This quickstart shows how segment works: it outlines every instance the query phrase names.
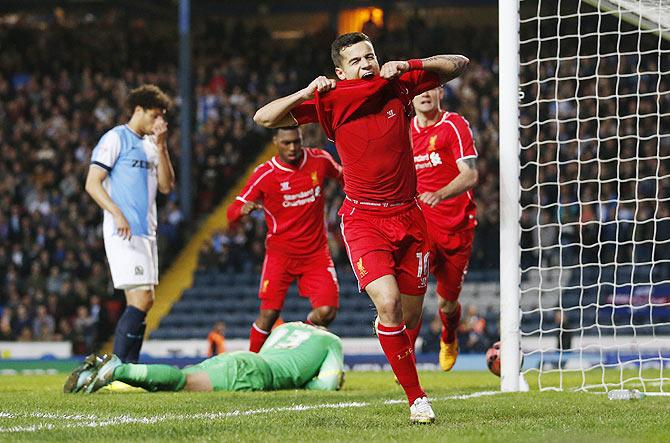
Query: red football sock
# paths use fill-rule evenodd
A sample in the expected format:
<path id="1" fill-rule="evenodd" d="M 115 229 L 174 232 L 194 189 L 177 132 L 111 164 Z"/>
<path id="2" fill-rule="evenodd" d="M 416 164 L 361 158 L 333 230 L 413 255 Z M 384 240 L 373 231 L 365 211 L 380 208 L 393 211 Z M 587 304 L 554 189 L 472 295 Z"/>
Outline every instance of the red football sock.
<path id="1" fill-rule="evenodd" d="M 460 302 L 456 309 L 451 313 L 447 315 L 443 311 L 439 310 L 440 317 L 442 321 L 443 326 L 441 338 L 443 342 L 448 343 L 453 342 L 456 338 L 456 331 L 459 325 L 461 317 L 461 307 Z"/>
<path id="2" fill-rule="evenodd" d="M 411 329 L 407 328 L 406 331 L 413 349 L 415 349 L 415 346 L 416 340 L 420 332 L 422 324 L 422 315 L 421 315 L 417 324 L 415 328 Z"/>
<path id="3" fill-rule="evenodd" d="M 377 326 L 377 335 L 382 348 L 387 358 L 398 381 L 405 391 L 410 405 L 418 398 L 425 396 L 425 393 L 420 386 L 415 362 L 413 356 L 413 349 L 409 337 L 406 333 L 404 323 L 398 326 L 388 327 L 378 323 Z"/>
<path id="4" fill-rule="evenodd" d="M 260 351 L 261 348 L 269 335 L 269 332 L 261 329 L 253 322 L 250 332 L 250 341 L 249 350 L 256 353 Z"/>

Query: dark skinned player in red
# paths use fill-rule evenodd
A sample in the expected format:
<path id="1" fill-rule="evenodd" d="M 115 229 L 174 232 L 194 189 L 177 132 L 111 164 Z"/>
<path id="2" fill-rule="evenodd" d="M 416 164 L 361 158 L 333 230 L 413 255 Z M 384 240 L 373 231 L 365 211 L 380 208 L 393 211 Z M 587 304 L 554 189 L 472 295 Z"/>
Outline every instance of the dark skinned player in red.
<path id="1" fill-rule="evenodd" d="M 326 327 L 334 320 L 339 304 L 339 288 L 334 266 L 328 247 L 325 226 L 323 184 L 326 179 L 341 180 L 342 170 L 329 153 L 320 149 L 303 147 L 301 132 L 298 127 L 277 128 L 273 140 L 278 155 L 257 167 L 240 194 L 228 209 L 228 221 L 233 224 L 253 210 L 264 210 L 267 225 L 266 250 L 259 290 L 260 306 L 259 314 L 250 330 L 250 351 L 258 352 L 264 344 L 281 312 L 287 291 L 291 283 L 296 279 L 300 295 L 309 298 L 312 308 L 305 321 L 309 324 Z"/>

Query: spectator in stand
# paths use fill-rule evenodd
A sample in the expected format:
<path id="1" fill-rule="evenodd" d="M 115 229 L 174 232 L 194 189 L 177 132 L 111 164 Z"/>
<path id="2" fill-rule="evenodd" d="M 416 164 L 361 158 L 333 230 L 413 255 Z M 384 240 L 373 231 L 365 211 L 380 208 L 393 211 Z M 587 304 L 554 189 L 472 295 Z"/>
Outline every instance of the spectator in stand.
<path id="1" fill-rule="evenodd" d="M 16 314 L 13 319 L 12 328 L 13 331 L 16 336 L 25 338 L 32 335 L 32 319 L 29 312 L 27 308 L 24 304 L 19 304 L 16 309 Z"/>
<path id="2" fill-rule="evenodd" d="M 12 318 L 12 312 L 11 308 L 5 308 L 2 313 L 0 317 L 0 341 L 13 341 L 17 338 L 12 328 L 11 322 Z"/>
<path id="3" fill-rule="evenodd" d="M 101 217 L 92 201 L 82 195 L 82 185 L 94 141 L 105 129 L 119 121 L 124 97 L 129 89 L 149 79 L 173 94 L 177 83 L 175 59 L 157 63 L 153 53 L 172 54 L 164 37 L 160 41 L 147 35 L 142 45 L 128 44 L 123 38 L 135 39 L 144 29 L 123 32 L 126 22 L 111 18 L 106 21 L 78 22 L 73 14 L 73 27 L 47 23 L 40 17 L 15 24 L 0 23 L 0 46 L 4 48 L 0 67 L 0 306 L 19 305 L 16 301 L 28 297 L 27 306 L 36 306 L 34 298 L 40 288 L 57 298 L 46 305 L 49 313 L 55 319 L 57 334 L 68 336 L 77 306 L 62 307 L 58 297 L 64 282 L 76 275 L 86 283 L 88 293 L 102 296 L 101 309 L 106 311 L 111 304 L 111 289 L 104 261 L 103 245 L 96 233 Z M 217 170 L 222 172 L 221 187 L 214 190 L 215 203 L 238 173 L 241 148 L 253 154 L 265 136 L 256 130 L 250 118 L 258 100 L 248 92 L 244 78 L 259 84 L 259 74 L 250 75 L 251 67 L 243 64 L 235 67 L 235 100 L 231 103 L 227 77 L 232 73 L 232 66 L 222 63 L 212 73 L 198 78 L 198 84 L 212 83 L 218 109 L 208 117 L 213 123 L 196 131 L 195 138 L 207 147 L 203 155 L 214 154 Z M 170 238 L 170 247 L 175 251 L 179 246 L 183 221 L 178 200 L 172 195 L 158 216 L 163 223 L 161 233 Z M 193 170 L 195 193 L 202 192 L 202 163 L 196 161 Z M 173 131 L 171 145 L 178 146 L 179 131 Z M 71 51 L 67 41 L 78 41 L 78 51 Z M 210 42 L 222 39 L 218 31 L 208 36 Z M 246 49 L 228 44 L 233 50 L 246 55 Z M 253 67 L 262 73 L 266 66 Z M 203 67 L 210 62 L 197 62 Z"/>
<path id="4" fill-rule="evenodd" d="M 85 354 L 91 351 L 96 338 L 95 331 L 95 320 L 89 313 L 88 307 L 84 306 L 79 306 L 76 312 L 76 316 L 73 323 L 73 328 L 74 340 L 73 345 L 78 355 Z"/>
<path id="5" fill-rule="evenodd" d="M 473 352 L 485 352 L 488 344 L 486 337 L 486 320 L 478 314 L 477 308 L 473 305 L 469 305 L 466 310 L 465 314 L 458 329 L 459 342 L 460 346 L 464 353 Z"/>
<path id="6" fill-rule="evenodd" d="M 439 313 L 436 313 L 433 317 L 428 326 L 429 327 L 423 329 L 420 335 L 422 339 L 421 353 L 438 353 L 440 350 L 440 344 L 442 329 L 442 322 Z"/>
<path id="7" fill-rule="evenodd" d="M 36 341 L 52 341 L 55 333 L 55 321 L 52 315 L 49 313 L 46 305 L 41 304 L 37 306 L 36 315 L 33 321 L 33 336 Z"/>
<path id="8" fill-rule="evenodd" d="M 218 321 L 220 322 L 215 323 L 212 329 L 209 333 L 207 338 L 208 342 L 208 357 L 212 357 L 216 355 L 222 354 L 226 352 L 225 343 L 225 323 L 222 321 Z"/>

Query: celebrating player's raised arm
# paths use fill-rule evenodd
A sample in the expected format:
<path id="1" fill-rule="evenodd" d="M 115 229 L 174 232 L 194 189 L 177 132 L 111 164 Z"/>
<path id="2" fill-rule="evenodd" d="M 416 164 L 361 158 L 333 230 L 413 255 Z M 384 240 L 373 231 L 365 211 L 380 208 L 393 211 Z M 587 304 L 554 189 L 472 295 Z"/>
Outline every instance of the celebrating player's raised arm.
<path id="1" fill-rule="evenodd" d="M 258 124 L 265 127 L 272 128 L 291 126 L 297 126 L 298 122 L 290 113 L 291 110 L 304 102 L 313 98 L 316 91 L 323 92 L 333 89 L 336 85 L 336 81 L 323 76 L 319 76 L 306 87 L 290 95 L 275 100 L 267 104 L 258 110 L 254 116 L 254 121 Z"/>
<path id="2" fill-rule="evenodd" d="M 445 83 L 461 75 L 467 68 L 469 64 L 469 59 L 461 55 L 437 55 L 421 59 L 414 59 L 406 61 L 391 61 L 384 64 L 380 71 L 380 76 L 389 79 L 400 75 L 411 70 L 418 69 L 422 69 L 439 75 L 441 83 Z"/>

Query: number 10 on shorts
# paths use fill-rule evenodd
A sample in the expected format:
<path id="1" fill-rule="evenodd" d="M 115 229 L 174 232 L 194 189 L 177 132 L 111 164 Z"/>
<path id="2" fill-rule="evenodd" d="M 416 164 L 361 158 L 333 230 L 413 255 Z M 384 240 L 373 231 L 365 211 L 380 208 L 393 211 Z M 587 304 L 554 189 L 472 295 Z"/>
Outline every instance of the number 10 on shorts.
<path id="1" fill-rule="evenodd" d="M 418 264 L 417 277 L 420 278 L 427 278 L 429 271 L 429 258 L 430 252 L 426 252 L 425 255 L 421 252 L 417 252 L 416 256 L 418 260 Z"/>

